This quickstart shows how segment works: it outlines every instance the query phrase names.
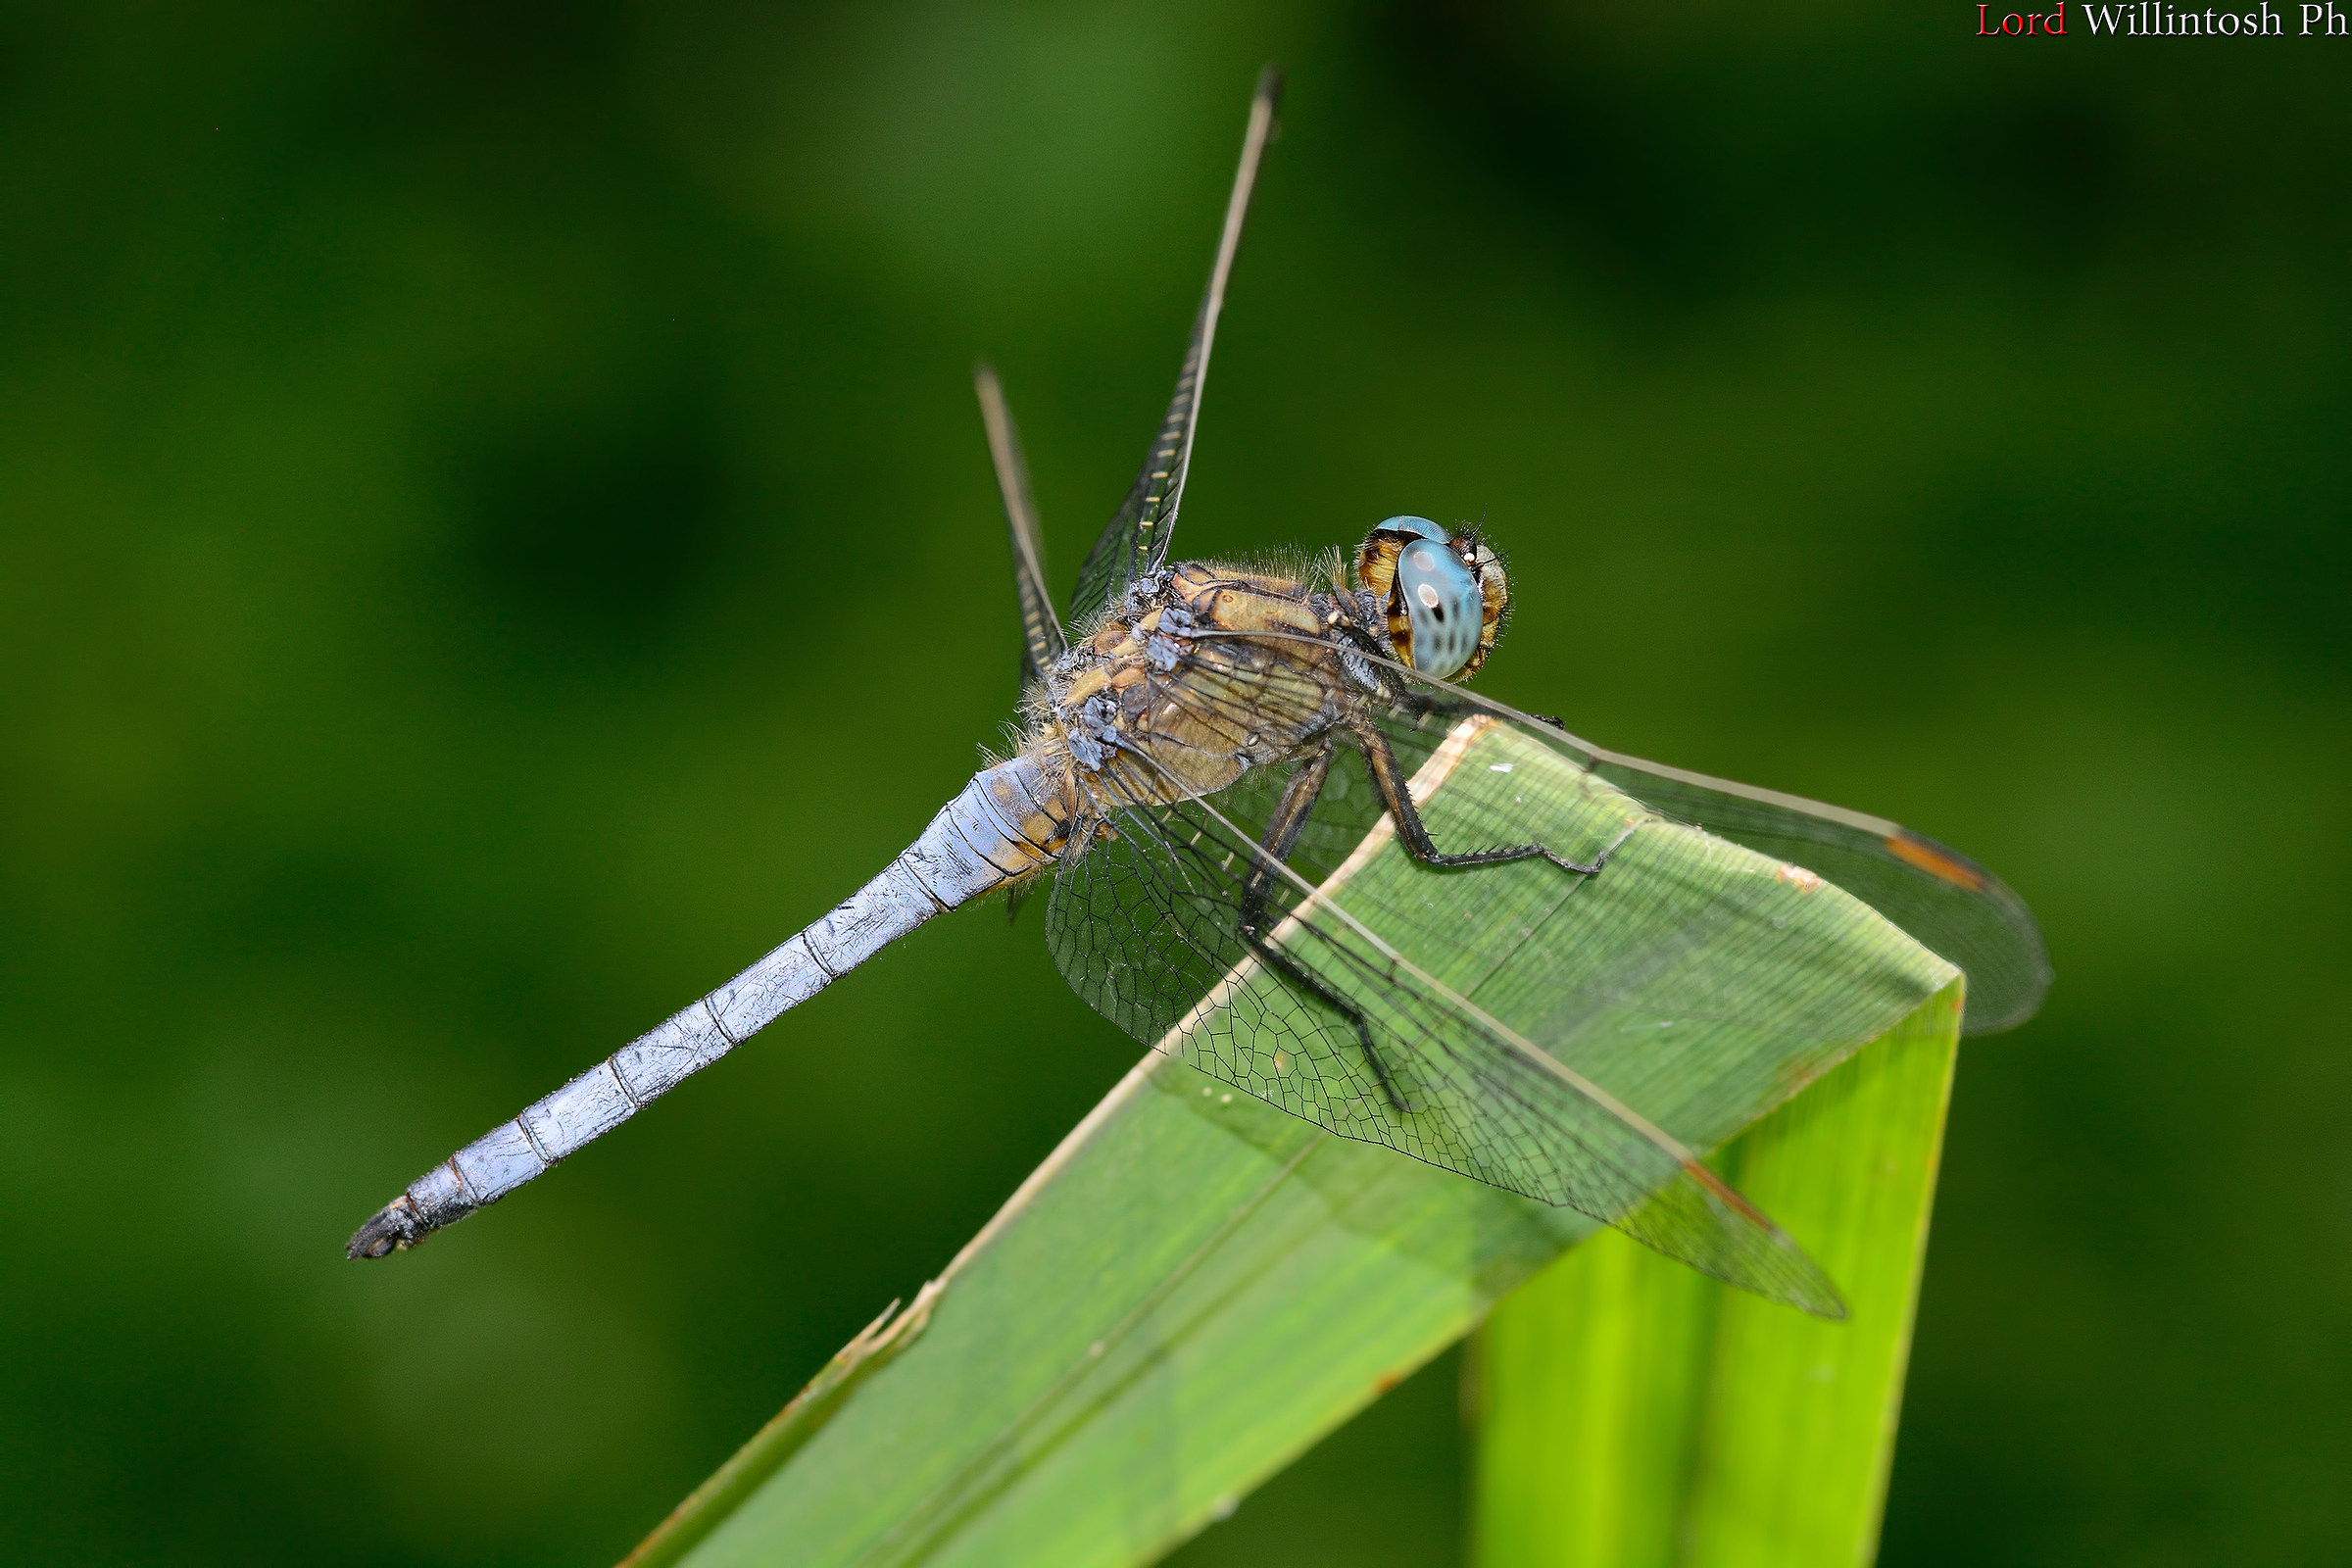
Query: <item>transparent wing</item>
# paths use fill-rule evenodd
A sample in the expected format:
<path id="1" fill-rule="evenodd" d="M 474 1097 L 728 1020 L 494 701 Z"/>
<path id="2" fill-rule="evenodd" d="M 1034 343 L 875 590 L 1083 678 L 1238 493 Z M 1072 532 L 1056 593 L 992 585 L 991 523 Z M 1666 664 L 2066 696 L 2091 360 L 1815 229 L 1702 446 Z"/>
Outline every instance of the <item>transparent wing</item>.
<path id="1" fill-rule="evenodd" d="M 1969 857 L 1889 820 L 1617 754 L 1563 735 L 1559 738 L 1589 757 L 1592 770 L 1655 810 L 1765 854 L 1806 867 L 1871 906 L 1925 946 L 1961 968 L 1968 977 L 1964 1033 L 1996 1033 L 2023 1023 L 2037 1010 L 2053 975 L 2045 943 L 2033 912 L 2015 892 Z"/>
<path id="2" fill-rule="evenodd" d="M 1655 1103 L 1713 1143 L 1892 1018 L 1831 1015 L 1723 980 L 1709 944 L 1729 927 L 1781 942 L 1766 903 L 1799 895 L 1767 877 L 1690 870 L 1664 910 L 1634 848 L 1643 811 L 1572 764 L 1531 769 L 1513 783 L 1528 818 L 1577 852 L 1632 836 L 1602 879 L 1627 908 L 1560 922 L 1563 901 L 1589 896 L 1584 881 L 1544 863 L 1446 873 L 1416 865 L 1390 849 L 1360 760 L 1342 756 L 1287 871 L 1266 893 L 1259 943 L 1247 930 L 1248 879 L 1292 763 L 1260 768 L 1210 799 L 1157 806 L 1130 787 L 1094 803 L 1108 832 L 1057 876 L 1049 906 L 1049 940 L 1065 976 L 1088 1002 L 1139 1039 L 1184 1057 L 1222 1081 L 1346 1137 L 1373 1142 L 1512 1192 L 1574 1207 L 1703 1271 L 1818 1314 L 1842 1315 L 1833 1285 L 1786 1235 L 1696 1160 L 1690 1141 L 1645 1112 Z M 1764 1081 L 1741 1090 L 1697 1063 L 1726 1059 L 1626 1025 L 1665 1018 L 1700 1041 L 1707 1022 L 1789 1047 L 1730 1058 L 1758 1061 Z M 1424 775 L 1485 732 L 1501 744 L 1526 745 L 1484 719 L 1447 731 L 1426 708 L 1396 731 Z M 1217 682 L 1186 679 L 1171 700 L 1218 705 Z M 1662 856 L 1687 859 L 1700 836 L 1686 834 Z M 1128 758 L 1131 781 L 1151 774 L 1149 756 Z M 1464 941 L 1464 919 L 1480 921 L 1479 942 Z"/>
<path id="3" fill-rule="evenodd" d="M 1521 727 L 1658 813 L 1813 871 L 1870 906 L 1928 948 L 1962 969 L 1968 977 L 1964 1033 L 1996 1033 L 2024 1022 L 2037 1010 L 2053 975 L 2044 939 L 2029 906 L 2014 891 L 1971 858 L 1890 820 L 1775 791 L 1681 769 L 1597 747 L 1544 721 L 1396 666 L 1394 672 L 1439 714 L 1480 710 Z"/>
<path id="4" fill-rule="evenodd" d="M 1069 624 L 1082 627 L 1109 601 L 1165 560 L 1182 499 L 1209 356 L 1227 283 L 1262 155 L 1272 130 L 1281 80 L 1270 66 L 1259 78 L 1214 263 L 1170 404 L 1131 491 L 1099 538 L 1082 566 L 1070 604 Z"/>
<path id="5" fill-rule="evenodd" d="M 1044 567 L 1044 551 L 1039 521 L 1017 431 L 994 368 L 984 362 L 975 367 L 974 379 L 1008 525 L 1023 641 L 1021 678 L 1024 688 L 1064 653 L 1067 643 L 1054 613 Z"/>
<path id="6" fill-rule="evenodd" d="M 1401 696 L 1381 720 L 1403 756 L 1411 733 L 1479 712 L 1509 724 L 1666 818 L 1698 827 L 1774 858 L 1803 866 L 1860 900 L 1968 975 L 1965 1033 L 1986 1034 L 2017 1026 L 2035 1013 L 2053 976 L 2046 946 L 2031 907 L 1997 876 L 1963 854 L 1890 820 L 1788 794 L 1688 771 L 1597 747 L 1545 720 L 1367 654 Z"/>

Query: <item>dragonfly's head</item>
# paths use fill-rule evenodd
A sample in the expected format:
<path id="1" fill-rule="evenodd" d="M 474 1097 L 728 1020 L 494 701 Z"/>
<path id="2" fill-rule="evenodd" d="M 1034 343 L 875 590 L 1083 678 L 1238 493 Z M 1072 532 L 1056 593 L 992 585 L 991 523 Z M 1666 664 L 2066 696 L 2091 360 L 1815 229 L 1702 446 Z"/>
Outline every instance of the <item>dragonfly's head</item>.
<path id="1" fill-rule="evenodd" d="M 1483 664 L 1497 636 L 1508 605 L 1507 579 L 1499 557 L 1474 532 L 1451 534 L 1431 519 L 1403 514 L 1385 520 L 1368 535 L 1357 555 L 1357 582 L 1385 612 L 1388 638 L 1399 662 L 1439 679 L 1467 680 Z"/>

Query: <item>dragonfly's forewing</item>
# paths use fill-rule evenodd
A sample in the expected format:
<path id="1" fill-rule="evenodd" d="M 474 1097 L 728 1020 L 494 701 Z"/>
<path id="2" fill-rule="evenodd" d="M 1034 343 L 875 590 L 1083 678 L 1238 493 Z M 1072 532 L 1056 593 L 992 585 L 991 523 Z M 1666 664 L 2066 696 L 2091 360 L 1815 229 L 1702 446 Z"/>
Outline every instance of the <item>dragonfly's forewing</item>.
<path id="1" fill-rule="evenodd" d="M 1381 718 L 1382 727 L 1408 765 L 1434 743 L 1430 737 L 1469 714 L 1482 714 L 1510 725 L 1660 814 L 1810 870 L 1870 906 L 1921 944 L 1963 970 L 1968 978 L 1965 1033 L 1984 1034 L 2013 1027 L 2035 1013 L 2053 976 L 2046 946 L 2031 907 L 1998 877 L 1961 853 L 1888 819 L 1771 790 L 1680 769 L 1597 747 L 1547 721 L 1446 681 L 1429 679 L 1398 662 L 1366 654 L 1363 662 L 1380 668 L 1406 696 Z"/>
<path id="2" fill-rule="evenodd" d="M 1024 689 L 1066 651 L 1063 630 L 1055 615 L 1046 573 L 1043 540 L 1028 471 L 1016 428 L 995 370 L 984 362 L 975 368 L 974 381 L 1007 521 L 1023 638 L 1021 679 Z"/>
<path id="3" fill-rule="evenodd" d="M 1924 946 L 1961 968 L 1967 975 L 1965 1033 L 1983 1035 L 2016 1026 L 2036 1011 L 2053 976 L 2045 943 L 2029 906 L 1990 871 L 1959 853 L 1888 819 L 1762 788 L 1684 770 L 1594 746 L 1544 720 L 1392 664 L 1388 671 L 1426 702 L 1438 721 L 1475 710 L 1510 723 L 1659 813 L 1812 871 L 1869 905 Z"/>
<path id="4" fill-rule="evenodd" d="M 2045 944 L 2032 911 L 2015 892 L 1968 857 L 1889 820 L 1637 759 L 1563 737 L 1590 756 L 1593 772 L 1661 813 L 1811 870 L 1870 905 L 1928 948 L 1960 967 L 1968 977 L 1964 1033 L 1984 1034 L 2011 1028 L 2034 1014 L 2053 976 Z"/>
<path id="5" fill-rule="evenodd" d="M 1225 292 L 1262 156 L 1273 129 L 1281 76 L 1270 67 L 1259 79 L 1210 277 L 1198 313 L 1171 402 L 1131 490 L 1085 559 L 1070 603 L 1069 624 L 1075 629 L 1089 625 L 1129 584 L 1165 562 L 1182 498 L 1211 349 Z"/>

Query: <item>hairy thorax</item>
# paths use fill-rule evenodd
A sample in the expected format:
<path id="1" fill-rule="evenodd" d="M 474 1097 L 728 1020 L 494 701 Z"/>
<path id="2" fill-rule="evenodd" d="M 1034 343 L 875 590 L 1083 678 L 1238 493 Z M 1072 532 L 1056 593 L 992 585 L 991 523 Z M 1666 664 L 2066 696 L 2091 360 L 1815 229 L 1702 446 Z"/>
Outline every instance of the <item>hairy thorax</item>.
<path id="1" fill-rule="evenodd" d="M 1287 759 L 1315 742 L 1363 699 L 1369 680 L 1345 638 L 1360 621 L 1360 609 L 1310 578 L 1193 562 L 1155 572 L 1135 584 L 1097 630 L 1050 668 L 1031 702 L 1032 747 L 1065 773 L 1079 796 L 1166 803 L 1207 795 L 1234 782 L 1250 767 Z"/>

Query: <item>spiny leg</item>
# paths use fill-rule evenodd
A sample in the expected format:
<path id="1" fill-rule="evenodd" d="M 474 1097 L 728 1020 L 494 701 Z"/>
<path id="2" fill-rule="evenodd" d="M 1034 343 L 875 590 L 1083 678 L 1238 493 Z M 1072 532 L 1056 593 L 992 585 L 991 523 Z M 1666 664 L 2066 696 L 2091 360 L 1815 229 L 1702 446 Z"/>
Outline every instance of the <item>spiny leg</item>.
<path id="1" fill-rule="evenodd" d="M 1588 876 L 1597 874 L 1624 841 L 1622 837 L 1604 848 L 1591 862 L 1574 861 L 1538 843 L 1458 854 L 1443 854 L 1436 847 L 1410 796 L 1410 791 L 1385 735 L 1370 721 L 1362 721 L 1350 726 L 1365 755 L 1370 776 L 1396 827 L 1399 841 L 1412 858 L 1428 865 L 1446 868 L 1492 865 L 1542 858 L 1568 871 Z"/>
<path id="2" fill-rule="evenodd" d="M 1257 930 L 1267 912 L 1271 891 L 1279 876 L 1278 866 L 1292 853 L 1326 781 L 1337 750 L 1336 737 L 1326 736 L 1317 752 L 1287 782 L 1259 841 L 1264 854 L 1254 858 L 1243 888 L 1242 918 L 1245 929 Z"/>
<path id="3" fill-rule="evenodd" d="M 1245 945 L 1259 960 L 1348 1020 L 1386 1099 L 1400 1115 L 1412 1114 L 1376 1044 L 1364 1013 L 1271 943 L 1264 931 L 1271 892 L 1279 875 L 1277 866 L 1293 850 L 1326 781 L 1337 747 L 1336 738 L 1327 737 L 1318 752 L 1291 777 L 1259 840 L 1263 855 L 1255 857 L 1242 894 L 1240 932 Z"/>

